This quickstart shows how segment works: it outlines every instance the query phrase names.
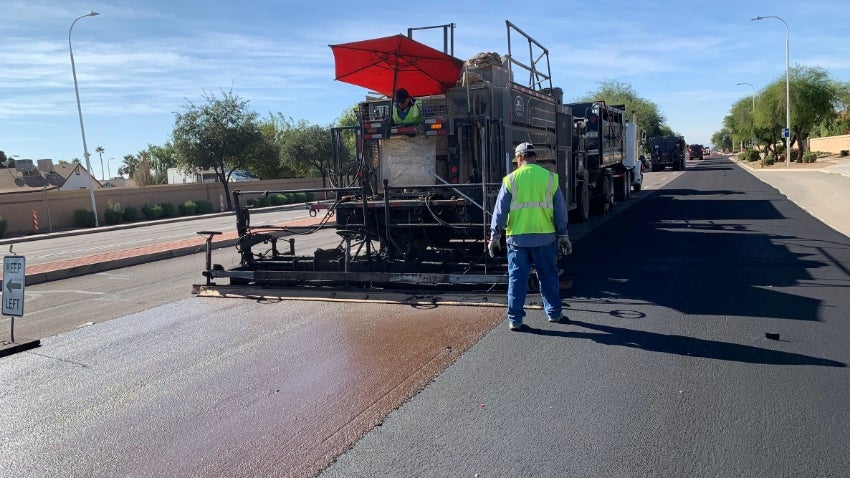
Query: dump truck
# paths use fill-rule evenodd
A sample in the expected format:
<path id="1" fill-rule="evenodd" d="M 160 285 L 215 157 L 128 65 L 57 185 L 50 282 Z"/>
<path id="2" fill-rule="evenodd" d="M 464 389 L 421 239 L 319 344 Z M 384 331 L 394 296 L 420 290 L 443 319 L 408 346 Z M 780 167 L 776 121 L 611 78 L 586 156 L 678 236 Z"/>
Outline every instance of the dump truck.
<path id="1" fill-rule="evenodd" d="M 661 136 L 652 138 L 648 141 L 651 158 L 651 167 L 652 171 L 658 171 L 663 170 L 667 167 L 671 167 L 674 170 L 683 170 L 685 167 L 685 157 L 687 148 L 687 144 L 682 136 Z"/>
<path id="2" fill-rule="evenodd" d="M 290 287 L 322 291 L 327 288 L 498 291 L 508 288 L 507 257 L 489 257 L 487 250 L 491 213 L 503 177 L 512 170 L 514 146 L 524 142 L 534 143 L 540 165 L 558 175 L 560 190 L 565 196 L 572 222 L 587 221 L 593 208 L 605 213 L 617 199 L 628 197 L 638 160 L 631 167 L 624 164 L 626 115 L 623 109 L 600 102 L 564 105 L 562 90 L 552 84 L 547 50 L 510 21 L 506 21 L 508 44 L 507 56 L 484 52 L 467 61 L 457 84 L 438 94 L 420 96 L 422 121 L 412 124 L 394 122 L 392 96 L 368 98 L 356 105 L 357 126 L 333 128 L 334 155 L 329 166 L 331 188 L 279 192 L 283 194 L 307 194 L 320 199 L 308 204 L 317 222 L 300 228 L 251 227 L 249 199 L 277 191 L 233 190 L 239 241 L 240 266 L 228 270 L 211 263 L 209 251 L 205 272 L 207 283 L 196 287 L 197 294 L 215 289 L 215 280 L 228 279 L 231 285 Z M 336 248 L 301 252 L 295 242 L 299 234 L 332 230 L 340 239 Z M 560 261 L 562 288 L 571 284 L 570 270 L 563 257 Z M 355 145 L 353 158 L 348 155 L 347 142 Z M 522 46 L 517 53 L 511 50 L 515 44 Z M 214 232 L 209 231 L 208 249 Z M 537 281 L 528 281 L 533 291 Z M 283 239 L 288 247 L 277 247 Z"/>

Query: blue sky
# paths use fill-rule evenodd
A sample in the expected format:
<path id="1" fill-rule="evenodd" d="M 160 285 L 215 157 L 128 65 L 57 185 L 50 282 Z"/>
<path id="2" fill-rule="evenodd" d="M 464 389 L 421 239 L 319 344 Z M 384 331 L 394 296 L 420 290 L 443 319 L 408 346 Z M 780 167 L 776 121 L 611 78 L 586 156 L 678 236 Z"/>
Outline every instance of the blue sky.
<path id="1" fill-rule="evenodd" d="M 114 172 L 124 156 L 169 141 L 175 115 L 189 101 L 203 103 L 205 92 L 233 91 L 263 118 L 272 113 L 324 125 L 332 123 L 348 107 L 363 99 L 367 90 L 334 80 L 333 56 L 328 45 L 402 33 L 408 28 L 455 23 L 455 56 L 464 60 L 482 51 L 507 52 L 505 20 L 509 20 L 549 49 L 554 85 L 563 88 L 566 103 L 597 89 L 602 81 L 616 80 L 632 86 L 638 95 L 656 103 L 669 125 L 690 143 L 708 144 L 734 101 L 751 96 L 752 88 L 735 83 L 748 82 L 757 90 L 785 76 L 785 26 L 776 18 L 752 22 L 754 16 L 780 15 L 790 26 L 790 65 L 823 66 L 835 80 L 850 81 L 850 4 L 842 0 L 789 1 L 785 0 L 645 1 L 598 0 L 578 2 L 571 0 L 509 2 L 500 0 L 415 2 L 246 0 L 240 2 L 213 0 L 82 1 L 4 0 L 0 25 L 0 149 L 19 158 L 65 160 L 84 157 L 68 48 L 68 29 L 75 18 L 94 9 L 101 15 L 80 19 L 73 28 L 72 40 L 87 141 L 95 176 L 102 176 L 96 146 L 104 147 L 103 164 Z M 429 32 L 416 34 L 415 39 L 441 48 L 441 38 Z"/>

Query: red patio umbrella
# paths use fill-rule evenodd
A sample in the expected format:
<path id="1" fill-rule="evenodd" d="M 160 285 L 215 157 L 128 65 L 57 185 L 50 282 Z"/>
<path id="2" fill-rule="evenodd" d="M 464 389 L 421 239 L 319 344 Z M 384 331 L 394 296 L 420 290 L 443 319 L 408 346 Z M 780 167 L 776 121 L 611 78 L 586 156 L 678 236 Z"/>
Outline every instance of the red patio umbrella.
<path id="1" fill-rule="evenodd" d="M 336 80 L 364 87 L 392 97 L 396 89 L 404 88 L 413 96 L 418 96 L 445 93 L 447 89 L 456 85 L 463 65 L 463 61 L 400 34 L 392 36 L 335 45 L 330 45 L 335 59 Z"/>

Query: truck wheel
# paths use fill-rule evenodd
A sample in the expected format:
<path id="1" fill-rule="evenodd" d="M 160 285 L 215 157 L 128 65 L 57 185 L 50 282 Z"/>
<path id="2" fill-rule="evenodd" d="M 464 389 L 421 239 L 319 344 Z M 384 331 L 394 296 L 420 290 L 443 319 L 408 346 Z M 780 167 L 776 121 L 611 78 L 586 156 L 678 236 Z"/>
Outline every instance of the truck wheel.
<path id="1" fill-rule="evenodd" d="M 615 178 L 613 182 L 614 182 L 614 200 L 617 202 L 621 202 L 625 200 L 627 196 L 626 192 L 627 184 L 627 176 L 625 173 L 622 178 Z"/>
<path id="2" fill-rule="evenodd" d="M 611 176 L 605 175 L 602 179 L 602 190 L 594 205 L 597 213 L 603 215 L 609 212 L 613 204 L 613 190 L 612 192 L 613 185 Z"/>
<path id="3" fill-rule="evenodd" d="M 570 223 L 584 223 L 588 221 L 590 217 L 590 196 L 588 184 L 582 180 L 578 187 L 577 208 L 570 212 Z"/>

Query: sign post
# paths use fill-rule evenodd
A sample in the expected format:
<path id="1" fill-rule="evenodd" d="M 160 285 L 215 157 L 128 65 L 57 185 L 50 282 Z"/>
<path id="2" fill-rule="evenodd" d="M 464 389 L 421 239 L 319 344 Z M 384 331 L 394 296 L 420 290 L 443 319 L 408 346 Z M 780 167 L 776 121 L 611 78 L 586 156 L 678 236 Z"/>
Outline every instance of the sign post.
<path id="1" fill-rule="evenodd" d="M 23 316 L 25 291 L 25 257 L 18 255 L 6 255 L 3 261 L 2 298 L 2 315 L 7 316 L 11 316 L 11 331 L 10 338 L 14 344 L 14 318 Z"/>

